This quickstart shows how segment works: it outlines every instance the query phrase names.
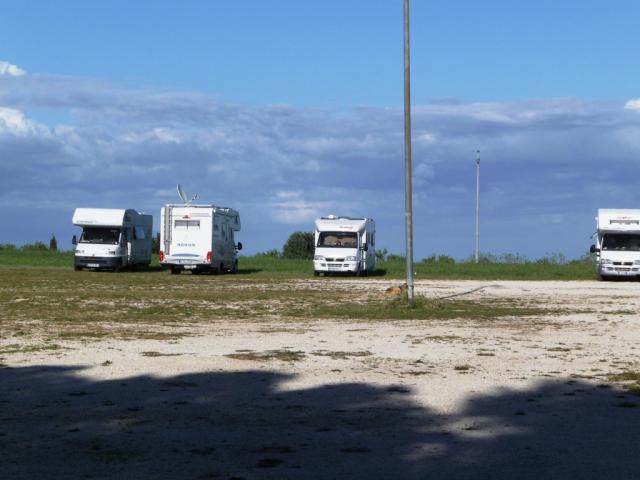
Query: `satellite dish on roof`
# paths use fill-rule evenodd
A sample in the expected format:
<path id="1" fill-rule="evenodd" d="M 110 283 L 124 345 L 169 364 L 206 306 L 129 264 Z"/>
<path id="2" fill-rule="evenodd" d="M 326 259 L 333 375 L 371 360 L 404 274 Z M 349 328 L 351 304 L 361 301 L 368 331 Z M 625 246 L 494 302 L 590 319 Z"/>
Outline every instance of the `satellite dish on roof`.
<path id="1" fill-rule="evenodd" d="M 184 190 L 180 184 L 177 184 L 177 190 L 178 194 L 183 202 L 185 206 L 189 206 L 197 197 L 197 194 L 188 201 L 186 199 L 187 197 L 184 191 Z"/>

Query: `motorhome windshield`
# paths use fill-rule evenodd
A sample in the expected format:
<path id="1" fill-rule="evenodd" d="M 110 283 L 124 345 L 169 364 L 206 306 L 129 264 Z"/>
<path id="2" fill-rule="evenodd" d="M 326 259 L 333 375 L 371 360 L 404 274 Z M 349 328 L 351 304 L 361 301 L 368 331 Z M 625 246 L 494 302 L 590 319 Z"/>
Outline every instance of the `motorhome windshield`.
<path id="1" fill-rule="evenodd" d="M 605 234 L 602 241 L 602 250 L 615 251 L 640 251 L 640 235 L 636 234 Z"/>
<path id="2" fill-rule="evenodd" d="M 358 248 L 358 234 L 355 232 L 321 232 L 318 241 L 318 247 L 341 248 Z"/>
<path id="3" fill-rule="evenodd" d="M 120 228 L 98 227 L 85 227 L 80 238 L 79 242 L 82 243 L 109 244 L 118 244 L 120 233 Z"/>

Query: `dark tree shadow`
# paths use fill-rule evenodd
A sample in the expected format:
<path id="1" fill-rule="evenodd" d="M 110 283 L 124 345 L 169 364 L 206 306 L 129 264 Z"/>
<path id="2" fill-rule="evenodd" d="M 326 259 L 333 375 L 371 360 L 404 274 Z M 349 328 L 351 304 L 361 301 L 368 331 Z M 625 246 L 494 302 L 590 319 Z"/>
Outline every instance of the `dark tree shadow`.
<path id="1" fill-rule="evenodd" d="M 549 380 L 530 390 L 509 390 L 471 397 L 453 415 L 432 411 L 414 401 L 410 389 L 397 385 L 345 384 L 321 384 L 311 389 L 286 388 L 293 376 L 271 371 L 215 372 L 159 378 L 144 376 L 93 382 L 80 368 L 33 367 L 25 368 L 0 368 L 0 471 L 3 478 L 95 478 L 350 479 L 565 479 L 640 478 L 639 434 L 640 420 L 639 399 L 612 389 L 579 382 Z"/>

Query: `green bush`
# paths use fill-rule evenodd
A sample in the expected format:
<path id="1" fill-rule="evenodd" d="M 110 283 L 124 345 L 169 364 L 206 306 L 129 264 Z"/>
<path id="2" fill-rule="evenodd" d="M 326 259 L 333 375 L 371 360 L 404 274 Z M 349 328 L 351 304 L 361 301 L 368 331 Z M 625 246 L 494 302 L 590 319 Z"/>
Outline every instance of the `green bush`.
<path id="1" fill-rule="evenodd" d="M 314 234 L 311 232 L 293 232 L 283 247 L 283 257 L 290 259 L 304 259 L 309 260 L 313 258 L 314 250 Z"/>

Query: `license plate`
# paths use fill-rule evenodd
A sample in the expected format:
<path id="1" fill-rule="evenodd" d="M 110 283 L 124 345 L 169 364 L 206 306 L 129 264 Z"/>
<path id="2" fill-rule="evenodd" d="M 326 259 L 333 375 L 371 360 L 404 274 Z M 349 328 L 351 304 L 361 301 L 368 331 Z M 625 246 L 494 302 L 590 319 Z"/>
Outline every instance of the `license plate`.
<path id="1" fill-rule="evenodd" d="M 330 270 L 334 270 L 336 271 L 340 270 L 340 266 L 336 265 L 329 265 L 328 268 Z"/>
<path id="2" fill-rule="evenodd" d="M 185 264 L 184 269 L 194 269 L 197 267 L 194 265 L 186 265 Z"/>
<path id="3" fill-rule="evenodd" d="M 94 263 L 89 263 L 88 262 L 87 267 L 92 268 L 99 268 L 100 266 L 100 264 Z"/>

